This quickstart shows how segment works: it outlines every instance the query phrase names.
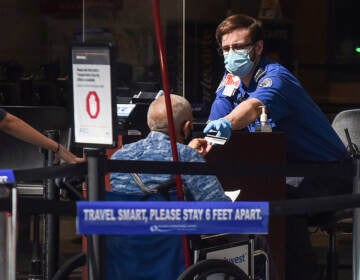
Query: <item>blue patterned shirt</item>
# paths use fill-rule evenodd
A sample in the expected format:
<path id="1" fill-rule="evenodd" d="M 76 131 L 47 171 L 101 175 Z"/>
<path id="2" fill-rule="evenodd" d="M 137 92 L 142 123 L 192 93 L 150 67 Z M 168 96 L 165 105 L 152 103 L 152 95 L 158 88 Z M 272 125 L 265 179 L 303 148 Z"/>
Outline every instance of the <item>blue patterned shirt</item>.
<path id="1" fill-rule="evenodd" d="M 2 121 L 5 117 L 7 113 L 6 111 L 0 108 L 0 121 Z"/>
<path id="2" fill-rule="evenodd" d="M 134 143 L 125 145 L 112 155 L 112 159 L 121 160 L 168 161 L 173 161 L 172 154 L 171 145 L 169 136 L 161 132 L 151 131 L 147 137 Z M 226 201 L 230 199 L 225 194 L 220 183 L 215 176 L 194 175 L 181 175 L 186 200 L 205 201 Z M 110 177 L 110 181 L 113 191 L 124 193 L 139 193 L 141 191 L 130 174 L 126 173 L 112 173 Z M 205 162 L 204 158 L 194 149 L 184 144 L 177 143 L 177 147 L 179 156 L 179 161 L 186 162 Z M 148 187 L 153 188 L 171 179 L 173 175 L 167 174 L 139 174 L 142 180 Z"/>

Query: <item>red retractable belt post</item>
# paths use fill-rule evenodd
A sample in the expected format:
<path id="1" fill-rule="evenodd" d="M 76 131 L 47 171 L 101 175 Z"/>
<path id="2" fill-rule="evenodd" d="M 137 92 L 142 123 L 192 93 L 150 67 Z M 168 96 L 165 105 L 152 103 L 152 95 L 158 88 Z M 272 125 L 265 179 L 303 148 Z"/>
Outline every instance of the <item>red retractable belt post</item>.
<path id="1" fill-rule="evenodd" d="M 167 114 L 168 121 L 169 133 L 171 144 L 173 160 L 174 162 L 178 162 L 178 155 L 174 125 L 171 103 L 169 82 L 168 78 L 168 74 L 166 58 L 164 46 L 163 42 L 161 24 L 159 8 L 159 0 L 153 0 L 153 8 L 154 22 L 157 44 L 160 64 L 162 81 L 165 99 Z M 190 266 L 191 264 L 190 254 L 187 239 L 187 238 L 184 234 L 183 239 L 183 247 L 186 267 Z M 177 194 L 180 201 L 184 200 L 184 195 L 182 187 L 182 183 L 180 175 L 176 174 L 175 176 L 176 180 Z"/>

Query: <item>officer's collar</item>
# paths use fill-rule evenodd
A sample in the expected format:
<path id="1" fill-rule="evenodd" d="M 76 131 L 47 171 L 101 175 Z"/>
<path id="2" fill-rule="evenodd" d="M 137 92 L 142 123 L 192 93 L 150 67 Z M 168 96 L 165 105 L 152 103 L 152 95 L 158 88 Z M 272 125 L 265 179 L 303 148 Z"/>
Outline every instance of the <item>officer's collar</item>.
<path id="1" fill-rule="evenodd" d="M 265 68 L 259 67 L 255 73 L 254 77 L 253 78 L 256 84 L 257 82 L 258 84 L 258 82 L 266 73 L 267 72 L 263 69 Z"/>
<path id="2" fill-rule="evenodd" d="M 250 81 L 249 87 L 247 89 L 251 91 L 251 90 L 256 88 L 257 86 L 257 84 L 262 77 L 266 74 L 266 70 L 265 70 L 263 58 L 261 58 L 255 69 L 253 73 L 253 76 L 251 80 Z"/>
<path id="3" fill-rule="evenodd" d="M 249 85 L 247 86 L 245 85 L 243 81 L 241 81 L 241 87 L 245 90 L 252 90 L 250 89 L 254 87 L 254 81 L 256 85 L 257 83 L 262 76 L 265 75 L 265 72 L 261 66 L 262 64 L 263 59 L 261 56 L 260 59 L 256 65 L 255 64 L 254 68 L 251 73 L 251 77 L 249 81 Z"/>
<path id="4" fill-rule="evenodd" d="M 253 80 L 256 82 L 254 83 L 258 83 L 261 78 L 266 74 L 266 72 L 263 65 L 264 63 L 263 64 L 263 59 L 261 56 L 261 58 L 257 66 L 256 65 L 256 70 L 254 72 L 255 74 L 253 76 Z"/>

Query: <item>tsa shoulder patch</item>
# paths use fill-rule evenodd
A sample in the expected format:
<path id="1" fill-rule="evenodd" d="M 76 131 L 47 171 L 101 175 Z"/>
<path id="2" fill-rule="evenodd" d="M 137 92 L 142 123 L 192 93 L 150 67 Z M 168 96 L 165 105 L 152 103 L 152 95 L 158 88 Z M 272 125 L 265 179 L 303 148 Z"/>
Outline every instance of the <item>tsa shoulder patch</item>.
<path id="1" fill-rule="evenodd" d="M 271 87 L 273 83 L 271 78 L 265 78 L 263 81 L 262 80 L 258 86 L 259 87 Z"/>

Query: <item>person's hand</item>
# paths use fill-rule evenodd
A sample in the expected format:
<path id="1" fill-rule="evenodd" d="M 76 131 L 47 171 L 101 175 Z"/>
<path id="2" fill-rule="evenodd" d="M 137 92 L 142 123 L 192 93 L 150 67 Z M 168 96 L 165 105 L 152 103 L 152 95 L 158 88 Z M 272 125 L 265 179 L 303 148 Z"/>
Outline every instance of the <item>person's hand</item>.
<path id="1" fill-rule="evenodd" d="M 55 153 L 55 158 L 54 163 L 58 163 L 61 160 L 71 164 L 84 162 L 86 161 L 85 157 L 82 158 L 78 157 L 69 151 L 61 145 L 59 147 L 59 151 Z"/>
<path id="2" fill-rule="evenodd" d="M 209 132 L 211 131 L 209 130 L 216 130 L 217 132 L 216 136 L 222 136 L 220 137 L 230 138 L 232 131 L 232 124 L 225 118 L 220 118 L 220 119 L 209 122 L 206 126 L 203 131 L 205 134 Z"/>
<path id="3" fill-rule="evenodd" d="M 189 142 L 188 146 L 196 150 L 197 150 L 200 155 L 204 156 L 210 151 L 212 147 L 211 143 L 210 143 L 206 140 L 202 138 L 194 138 Z"/>

